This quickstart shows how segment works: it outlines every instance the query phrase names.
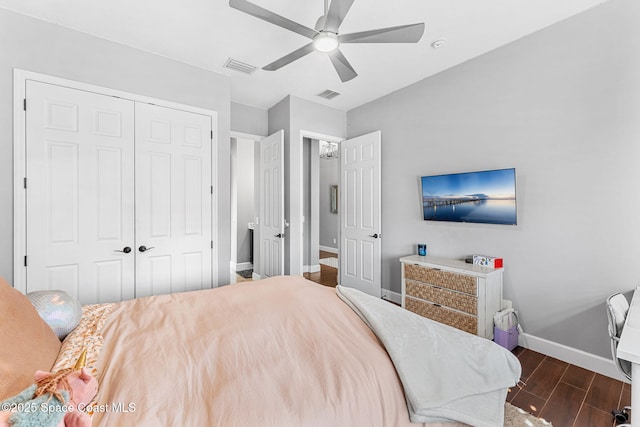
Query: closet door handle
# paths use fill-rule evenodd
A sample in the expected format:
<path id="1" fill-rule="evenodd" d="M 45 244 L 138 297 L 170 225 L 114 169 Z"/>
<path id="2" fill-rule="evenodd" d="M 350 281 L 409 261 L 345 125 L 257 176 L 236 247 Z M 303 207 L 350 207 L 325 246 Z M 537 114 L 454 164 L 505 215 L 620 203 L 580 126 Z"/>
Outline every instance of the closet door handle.
<path id="1" fill-rule="evenodd" d="M 154 247 L 147 247 L 143 245 L 138 248 L 139 252 L 143 253 L 152 249 L 154 249 Z"/>
<path id="2" fill-rule="evenodd" d="M 121 250 L 115 250 L 115 252 L 119 252 L 127 254 L 131 252 L 132 249 L 129 247 L 127 246 L 125 247 Z"/>

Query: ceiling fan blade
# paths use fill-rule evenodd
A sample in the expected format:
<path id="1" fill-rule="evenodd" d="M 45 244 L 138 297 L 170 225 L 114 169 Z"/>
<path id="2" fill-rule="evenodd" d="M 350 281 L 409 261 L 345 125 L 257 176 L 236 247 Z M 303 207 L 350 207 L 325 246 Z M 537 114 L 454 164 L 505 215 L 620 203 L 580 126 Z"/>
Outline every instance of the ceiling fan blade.
<path id="1" fill-rule="evenodd" d="M 295 22 L 245 0 L 229 0 L 229 6 L 263 20 L 291 31 L 312 39 L 318 34 L 318 32 L 305 26 Z"/>
<path id="2" fill-rule="evenodd" d="M 414 43 L 419 41 L 424 33 L 425 27 L 425 23 L 419 23 L 372 30 L 362 32 L 340 35 L 338 40 L 342 43 Z"/>
<path id="3" fill-rule="evenodd" d="M 342 82 L 346 82 L 356 77 L 357 73 L 340 50 L 335 50 L 335 51 L 328 53 L 330 59 L 340 78 Z"/>
<path id="4" fill-rule="evenodd" d="M 273 62 L 263 67 L 264 70 L 270 71 L 274 71 L 314 51 L 315 50 L 312 43 L 309 43 L 301 48 L 296 50 Z"/>
<path id="5" fill-rule="evenodd" d="M 338 33 L 338 29 L 352 5 L 355 0 L 333 0 L 330 5 L 326 18 L 324 28 L 325 31 L 329 31 L 334 33 Z"/>

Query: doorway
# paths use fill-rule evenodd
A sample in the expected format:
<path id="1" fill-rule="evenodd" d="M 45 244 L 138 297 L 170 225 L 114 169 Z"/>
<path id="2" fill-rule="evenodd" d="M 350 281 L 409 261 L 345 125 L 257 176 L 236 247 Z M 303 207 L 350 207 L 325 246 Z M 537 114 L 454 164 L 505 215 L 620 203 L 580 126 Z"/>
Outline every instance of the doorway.
<path id="1" fill-rule="evenodd" d="M 381 131 L 375 131 L 346 140 L 337 139 L 307 132 L 301 131 L 301 148 L 305 147 L 304 137 L 312 141 L 316 138 L 339 143 L 340 151 L 339 159 L 340 181 L 337 193 L 340 230 L 338 234 L 338 257 L 339 262 L 338 285 L 353 287 L 378 298 L 381 296 L 381 240 L 382 236 L 381 199 Z M 305 238 L 303 230 L 305 224 L 304 215 L 304 205 L 305 185 L 299 185 L 300 215 L 300 240 L 298 246 L 302 249 Z M 300 176 L 305 177 L 305 164 L 303 160 L 303 149 L 300 149 Z M 300 272 L 303 266 L 303 249 L 295 254 L 299 259 Z M 310 217 L 311 225 L 311 240 L 314 236 L 314 219 L 318 215 Z M 306 169 L 313 169 L 314 162 L 310 160 L 310 165 Z M 312 193 L 316 187 L 312 185 L 308 192 Z M 295 258 L 292 250 L 291 259 Z M 312 204 L 314 199 L 311 195 Z"/>
<path id="2" fill-rule="evenodd" d="M 254 265 L 254 221 L 256 216 L 255 193 L 255 139 L 247 137 L 231 137 L 231 163 L 230 167 L 231 183 L 231 245 L 230 268 L 230 283 L 251 279 Z"/>
<path id="3" fill-rule="evenodd" d="M 338 200 L 337 195 L 339 177 L 338 142 L 329 141 L 322 139 L 304 137 L 303 143 L 303 275 L 310 280 L 329 286 L 336 286 L 338 281 L 339 233 Z"/>
<path id="4" fill-rule="evenodd" d="M 266 137 L 236 132 L 231 132 L 231 185 L 230 189 L 231 239 L 231 283 L 248 280 L 257 280 L 267 277 L 284 274 L 284 241 L 285 237 L 284 202 L 284 131 L 280 130 Z M 242 260 L 247 258 L 246 246 L 249 248 L 249 262 Z M 247 140 L 244 149 L 240 145 L 243 139 Z M 242 246 L 244 241 L 245 245 L 244 253 Z M 235 273 L 246 273 L 241 276 Z"/>

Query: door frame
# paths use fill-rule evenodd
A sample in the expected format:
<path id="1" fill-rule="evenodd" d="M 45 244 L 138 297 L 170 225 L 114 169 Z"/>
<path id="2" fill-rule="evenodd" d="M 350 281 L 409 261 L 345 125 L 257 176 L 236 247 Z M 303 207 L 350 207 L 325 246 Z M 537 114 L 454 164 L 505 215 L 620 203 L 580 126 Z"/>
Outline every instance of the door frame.
<path id="1" fill-rule="evenodd" d="M 245 139 L 254 141 L 254 144 L 259 142 L 267 136 L 230 130 L 230 139 Z M 255 186 L 255 184 L 259 179 L 254 177 L 254 214 L 260 207 L 259 200 L 259 190 Z M 255 242 L 259 240 L 259 227 L 254 226 L 254 239 L 253 243 L 254 247 L 254 268 L 255 266 L 255 254 L 259 253 L 259 249 L 257 252 Z M 230 276 L 230 282 L 234 284 L 234 277 L 235 271 L 232 267 L 232 262 L 231 259 L 229 264 Z M 235 238 L 237 246 L 237 236 L 232 229 L 230 237 L 232 243 Z M 255 273 L 255 267 L 252 277 L 253 280 L 259 280 L 260 276 Z M 255 177 L 255 170 L 258 166 L 254 162 L 254 175 Z M 257 215 L 254 215 L 253 221 L 255 225 Z M 254 146 L 254 160 L 255 158 L 255 144 Z M 233 218 L 231 218 L 231 222 L 233 222 Z"/>
<path id="2" fill-rule="evenodd" d="M 88 92 L 125 99 L 136 102 L 153 104 L 164 107 L 210 116 L 213 134 L 212 139 L 211 162 L 213 171 L 211 181 L 213 190 L 212 199 L 212 213 L 211 217 L 213 246 L 211 255 L 212 259 L 212 287 L 218 287 L 218 255 L 219 251 L 218 228 L 218 198 L 213 196 L 219 194 L 218 187 L 218 119 L 215 111 L 114 89 L 15 68 L 13 72 L 13 198 L 14 207 L 13 218 L 14 223 L 13 230 L 13 286 L 22 293 L 26 293 L 26 268 L 24 264 L 24 258 L 27 253 L 26 242 L 26 199 L 24 178 L 26 174 L 26 116 L 25 112 L 26 82 L 32 80 Z"/>
<path id="3" fill-rule="evenodd" d="M 316 132 L 304 130 L 301 130 L 299 136 L 299 142 L 301 145 L 305 143 L 304 140 L 306 138 L 310 139 L 323 140 L 330 142 L 340 143 L 346 139 L 341 137 L 323 134 Z M 295 263 L 298 267 L 298 270 L 302 276 L 304 268 L 304 256 L 300 253 L 294 253 L 294 251 L 290 251 L 290 259 L 289 261 L 290 269 L 294 264 L 294 256 L 299 256 L 299 260 Z M 299 199 L 299 217 L 301 220 L 304 215 L 304 186 L 300 184 Z M 298 162 L 300 173 L 300 177 L 304 177 L 304 160 L 303 149 L 301 149 L 299 155 Z M 298 236 L 300 248 L 304 243 L 303 227 L 300 223 L 300 231 Z M 338 221 L 338 258 L 340 255 L 340 228 L 341 224 L 339 216 Z M 341 175 L 341 166 L 338 171 Z M 290 218 L 288 222 L 292 222 Z"/>

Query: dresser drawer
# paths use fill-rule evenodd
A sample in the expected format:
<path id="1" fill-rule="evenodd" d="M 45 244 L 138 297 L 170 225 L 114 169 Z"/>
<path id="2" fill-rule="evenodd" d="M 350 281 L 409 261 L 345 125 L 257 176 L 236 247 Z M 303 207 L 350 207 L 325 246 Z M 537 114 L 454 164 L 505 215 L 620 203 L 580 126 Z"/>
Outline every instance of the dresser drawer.
<path id="1" fill-rule="evenodd" d="M 477 297 L 477 280 L 475 277 L 432 268 L 425 267 L 420 265 L 404 264 L 405 279 L 413 280 L 460 292 L 463 292 Z"/>
<path id="2" fill-rule="evenodd" d="M 468 294 L 462 293 L 412 280 L 406 279 L 406 295 L 418 298 L 425 300 L 474 315 L 478 315 L 478 301 L 477 297 Z"/>
<path id="3" fill-rule="evenodd" d="M 434 304 L 430 303 L 411 297 L 407 295 L 405 299 L 405 308 L 413 312 L 422 316 L 467 332 L 475 335 L 478 331 L 478 326 L 477 317 L 472 316 L 462 313 Z"/>

